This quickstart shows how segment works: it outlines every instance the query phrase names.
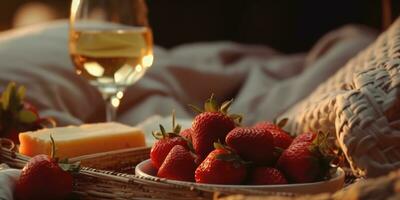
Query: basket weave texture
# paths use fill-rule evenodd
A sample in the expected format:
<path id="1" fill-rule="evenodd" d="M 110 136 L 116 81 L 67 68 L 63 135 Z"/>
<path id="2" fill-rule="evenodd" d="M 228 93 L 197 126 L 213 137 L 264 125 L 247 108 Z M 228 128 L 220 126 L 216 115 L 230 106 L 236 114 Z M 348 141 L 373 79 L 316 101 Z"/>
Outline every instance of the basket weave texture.
<path id="1" fill-rule="evenodd" d="M 385 174 L 400 167 L 400 97 L 399 93 L 400 87 L 400 18 L 371 45 L 348 62 L 345 66 L 329 79 L 318 87 L 311 95 L 296 105 L 286 113 L 281 116 L 289 118 L 288 129 L 293 133 L 299 134 L 310 130 L 327 132 L 338 141 L 338 147 L 342 149 L 355 175 L 373 177 Z"/>
<path id="2" fill-rule="evenodd" d="M 249 189 L 237 189 L 227 188 L 222 190 L 208 186 L 199 186 L 194 183 L 189 183 L 175 184 L 160 178 L 151 178 L 134 175 L 134 167 L 142 161 L 149 158 L 150 148 L 131 149 L 90 155 L 71 159 L 71 162 L 81 161 L 81 167 L 80 172 L 74 175 L 74 194 L 81 199 L 99 200 L 110 199 L 126 200 L 131 199 L 163 199 L 186 200 L 207 200 L 233 194 L 274 196 L 295 196 L 295 194 L 290 193 L 262 191 Z M 2 147 L 0 153 L 0 160 L 15 168 L 21 168 L 31 159 L 8 148 Z"/>

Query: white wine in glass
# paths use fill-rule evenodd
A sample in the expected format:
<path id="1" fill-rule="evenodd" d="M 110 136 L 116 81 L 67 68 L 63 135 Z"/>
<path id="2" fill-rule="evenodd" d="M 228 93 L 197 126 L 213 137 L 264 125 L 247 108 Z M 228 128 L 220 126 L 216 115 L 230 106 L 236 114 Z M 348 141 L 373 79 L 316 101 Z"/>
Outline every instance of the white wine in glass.
<path id="1" fill-rule="evenodd" d="M 115 120 L 115 114 L 126 87 L 134 83 L 142 77 L 153 62 L 153 44 L 152 33 L 147 22 L 147 10 L 144 0 L 73 0 L 71 5 L 69 46 L 70 54 L 72 60 L 77 74 L 87 79 L 90 83 L 98 88 L 107 104 L 107 121 L 111 121 Z"/>

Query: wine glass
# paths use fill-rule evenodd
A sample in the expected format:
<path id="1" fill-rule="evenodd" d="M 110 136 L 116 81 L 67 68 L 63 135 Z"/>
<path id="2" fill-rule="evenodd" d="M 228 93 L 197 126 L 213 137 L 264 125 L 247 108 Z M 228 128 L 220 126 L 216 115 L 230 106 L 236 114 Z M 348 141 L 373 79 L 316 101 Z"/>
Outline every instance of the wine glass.
<path id="1" fill-rule="evenodd" d="M 153 62 L 153 42 L 152 33 L 147 20 L 147 8 L 144 0 L 73 0 L 71 5 L 69 39 L 69 52 L 77 74 L 88 80 L 90 84 L 98 88 L 106 102 L 106 111 L 107 121 L 114 121 L 116 116 L 116 111 L 126 88 L 140 79 Z"/>

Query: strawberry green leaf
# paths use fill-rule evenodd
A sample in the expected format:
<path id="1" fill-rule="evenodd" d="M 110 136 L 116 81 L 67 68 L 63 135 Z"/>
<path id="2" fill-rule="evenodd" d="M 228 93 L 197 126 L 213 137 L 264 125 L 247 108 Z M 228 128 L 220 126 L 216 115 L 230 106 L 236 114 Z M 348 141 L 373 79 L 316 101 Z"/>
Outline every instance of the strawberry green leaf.
<path id="1" fill-rule="evenodd" d="M 177 135 L 179 135 L 179 134 L 181 131 L 181 125 L 177 124 L 176 123 L 176 114 L 174 109 L 172 112 L 172 132 Z"/>
<path id="2" fill-rule="evenodd" d="M 218 110 L 218 104 L 215 99 L 214 96 L 214 94 L 212 94 L 210 98 L 206 101 L 204 107 L 205 111 L 210 112 L 217 112 Z"/>
<path id="3" fill-rule="evenodd" d="M 155 139 L 159 140 L 164 138 L 164 137 L 160 131 L 152 131 L 152 134 Z"/>
<path id="4" fill-rule="evenodd" d="M 17 91 L 17 95 L 20 101 L 21 101 L 25 98 L 26 92 L 26 88 L 24 86 L 20 86 Z"/>
<path id="5" fill-rule="evenodd" d="M 197 113 L 201 113 L 204 111 L 202 110 L 196 106 L 195 106 L 191 104 L 187 105 L 194 111 Z"/>
<path id="6" fill-rule="evenodd" d="M 13 82 L 12 82 L 8 84 L 6 88 L 3 92 L 1 98 L 2 106 L 3 110 L 8 110 L 10 102 L 10 101 L 13 91 L 15 91 L 16 84 Z"/>
<path id="7" fill-rule="evenodd" d="M 215 149 L 225 149 L 225 147 L 219 142 L 214 142 L 213 145 Z"/>
<path id="8" fill-rule="evenodd" d="M 172 128 L 175 129 L 176 123 L 176 114 L 174 109 L 173 108 L 172 115 Z"/>
<path id="9" fill-rule="evenodd" d="M 166 131 L 164 127 L 160 124 L 159 123 L 159 127 L 163 136 L 165 137 L 166 135 Z"/>
<path id="10" fill-rule="evenodd" d="M 236 125 L 240 125 L 243 119 L 242 115 L 236 114 L 232 114 L 228 116 L 233 119 Z"/>
<path id="11" fill-rule="evenodd" d="M 36 121 L 37 119 L 37 118 L 36 114 L 31 111 L 27 110 L 23 110 L 19 112 L 18 115 L 19 120 L 23 123 L 30 124 Z"/>
<path id="12" fill-rule="evenodd" d="M 225 114 L 228 113 L 229 108 L 233 102 L 233 99 L 230 100 L 225 102 L 221 105 L 220 111 Z"/>
<path id="13" fill-rule="evenodd" d="M 173 133 L 179 134 L 181 131 L 181 127 L 182 129 L 181 124 L 180 126 L 179 124 L 175 126 L 173 130 Z"/>

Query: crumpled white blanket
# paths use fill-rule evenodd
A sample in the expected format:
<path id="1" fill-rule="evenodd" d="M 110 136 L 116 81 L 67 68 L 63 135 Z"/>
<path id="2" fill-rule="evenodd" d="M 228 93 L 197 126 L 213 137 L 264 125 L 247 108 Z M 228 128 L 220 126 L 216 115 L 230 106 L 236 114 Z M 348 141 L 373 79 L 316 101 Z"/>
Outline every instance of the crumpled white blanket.
<path id="1" fill-rule="evenodd" d="M 0 200 L 11 200 L 13 199 L 13 195 L 15 184 L 18 179 L 20 175 L 20 170 L 8 168 L 9 167 L 4 164 L 1 164 L 0 167 Z"/>
<path id="2" fill-rule="evenodd" d="M 136 124 L 153 115 L 168 116 L 174 108 L 178 117 L 187 118 L 195 115 L 187 105 L 192 104 L 200 106 L 213 92 L 220 101 L 233 98 L 232 112 L 245 114 L 244 124 L 250 124 L 256 121 L 266 119 L 272 119 L 282 113 L 295 103 L 305 97 L 320 83 L 325 80 L 341 67 L 354 55 L 373 41 L 376 36 L 374 32 L 363 27 L 347 26 L 327 34 L 318 42 L 310 52 L 290 55 L 285 55 L 265 46 L 243 45 L 230 42 L 219 42 L 190 44 L 179 46 L 169 50 L 155 46 L 155 63 L 142 79 L 127 89 L 118 114 L 118 121 L 130 124 Z M 67 45 L 68 37 L 68 28 L 66 20 L 7 32 L 0 34 L 0 86 L 4 86 L 9 81 L 13 80 L 28 86 L 27 98 L 40 108 L 40 115 L 56 117 L 61 125 L 100 121 L 104 121 L 104 104 L 97 90 L 75 74 L 69 57 Z"/>
<path id="3" fill-rule="evenodd" d="M 231 111 L 244 114 L 244 124 L 248 125 L 260 120 L 271 120 L 288 109 L 294 104 L 308 95 L 322 82 L 332 75 L 351 58 L 375 39 L 376 33 L 364 27 L 354 26 L 346 26 L 327 34 L 319 40 L 310 52 L 290 55 L 285 55 L 265 46 L 245 45 L 229 42 L 200 43 L 183 45 L 169 50 L 155 46 L 155 63 L 142 79 L 127 89 L 118 114 L 118 121 L 136 126 L 140 121 L 147 125 L 145 129 L 148 134 L 157 127 L 159 123 L 169 124 L 167 119 L 174 108 L 179 118 L 188 119 L 194 115 L 187 104 L 201 105 L 213 92 L 220 101 L 235 98 Z M 104 104 L 98 91 L 81 78 L 75 75 L 67 48 L 68 28 L 66 20 L 7 32 L 0 33 L 0 87 L 4 87 L 8 81 L 15 81 L 28 87 L 27 99 L 40 109 L 40 115 L 56 117 L 59 125 L 77 124 L 104 121 Z M 0 199 L 11 199 L 13 183 L 19 172 L 15 170 L 2 170 L 0 174 Z M 186 126 L 190 126 L 190 121 L 185 120 Z"/>

